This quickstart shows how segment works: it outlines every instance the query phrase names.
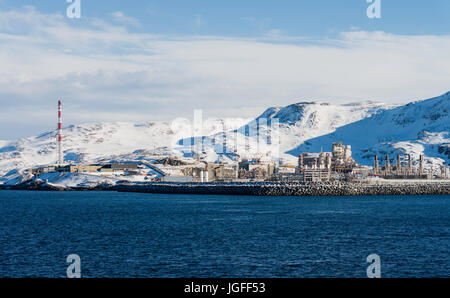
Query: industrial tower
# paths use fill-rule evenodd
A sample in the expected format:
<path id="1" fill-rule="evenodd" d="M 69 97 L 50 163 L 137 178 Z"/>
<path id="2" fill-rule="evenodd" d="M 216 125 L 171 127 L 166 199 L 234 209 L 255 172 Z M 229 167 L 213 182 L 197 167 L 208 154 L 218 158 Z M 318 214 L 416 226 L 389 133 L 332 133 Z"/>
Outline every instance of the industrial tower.
<path id="1" fill-rule="evenodd" d="M 62 104 L 60 100 L 58 102 L 58 117 L 57 132 L 56 136 L 57 140 L 58 154 L 57 164 L 60 165 L 64 164 L 63 163 L 62 141 L 63 137 L 62 122 Z"/>

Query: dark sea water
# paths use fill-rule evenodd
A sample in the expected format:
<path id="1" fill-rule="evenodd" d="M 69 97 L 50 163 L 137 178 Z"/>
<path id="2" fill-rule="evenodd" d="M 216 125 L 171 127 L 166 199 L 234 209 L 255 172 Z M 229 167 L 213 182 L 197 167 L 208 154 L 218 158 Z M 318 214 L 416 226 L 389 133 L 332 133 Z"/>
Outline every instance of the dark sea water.
<path id="1" fill-rule="evenodd" d="M 353 277 L 366 277 L 367 256 L 374 253 L 380 255 L 382 277 L 450 277 L 450 196 L 432 196 L 327 197 L 319 198 L 168 195 L 103 192 L 50 192 L 0 191 L 0 277 L 66 277 L 66 256 L 77 253 L 81 258 L 81 273 L 83 277 Z"/>

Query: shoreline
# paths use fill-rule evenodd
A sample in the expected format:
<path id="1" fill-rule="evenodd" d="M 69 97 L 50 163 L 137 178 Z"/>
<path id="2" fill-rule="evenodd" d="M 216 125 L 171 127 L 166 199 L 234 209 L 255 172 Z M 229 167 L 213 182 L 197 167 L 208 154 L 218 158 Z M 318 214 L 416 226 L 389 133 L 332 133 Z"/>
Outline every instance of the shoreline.
<path id="1" fill-rule="evenodd" d="M 450 195 L 450 182 L 446 181 L 444 182 L 436 181 L 434 182 L 396 183 L 370 184 L 344 183 L 283 183 L 271 182 L 237 183 L 153 183 L 139 184 L 101 185 L 93 187 L 67 187 L 45 184 L 25 184 L 13 186 L 8 186 L 0 185 L 0 190 L 55 191 L 108 191 L 165 194 L 229 195 L 260 196 L 307 196 L 311 197 L 318 196 L 358 196 L 395 195 Z"/>

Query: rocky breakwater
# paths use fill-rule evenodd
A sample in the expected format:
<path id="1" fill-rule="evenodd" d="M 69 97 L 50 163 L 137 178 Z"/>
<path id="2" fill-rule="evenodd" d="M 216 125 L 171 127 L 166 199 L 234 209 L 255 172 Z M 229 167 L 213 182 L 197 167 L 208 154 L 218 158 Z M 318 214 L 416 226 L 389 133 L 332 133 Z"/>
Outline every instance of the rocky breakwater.
<path id="1" fill-rule="evenodd" d="M 206 194 L 229 195 L 273 196 L 347 196 L 370 195 L 428 195 L 435 194 L 439 195 L 450 194 L 450 182 L 425 182 L 381 184 L 338 183 L 280 183 L 275 183 L 160 183 L 138 184 L 124 184 L 113 187 L 114 190 L 125 192 L 158 193 L 183 194 Z"/>

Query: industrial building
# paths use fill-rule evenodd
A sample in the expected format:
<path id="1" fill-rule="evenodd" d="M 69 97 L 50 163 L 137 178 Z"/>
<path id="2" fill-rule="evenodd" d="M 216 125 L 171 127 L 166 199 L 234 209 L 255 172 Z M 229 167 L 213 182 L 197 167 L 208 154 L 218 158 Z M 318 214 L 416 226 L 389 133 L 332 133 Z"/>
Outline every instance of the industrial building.
<path id="1" fill-rule="evenodd" d="M 252 159 L 244 159 L 233 164 L 224 164 L 206 163 L 200 167 L 198 165 L 188 166 L 182 170 L 185 176 L 175 177 L 165 177 L 160 180 L 164 181 L 195 182 L 201 183 L 210 182 L 230 182 L 234 181 L 238 182 L 251 181 L 277 181 L 318 182 L 335 182 L 339 181 L 358 182 L 366 181 L 371 178 L 398 179 L 432 179 L 433 177 L 430 173 L 424 170 L 424 157 L 420 156 L 419 166 L 417 170 L 413 169 L 411 158 L 409 155 L 407 165 L 401 163 L 399 155 L 397 158 L 397 163 L 392 166 L 389 161 L 389 155 L 385 159 L 385 165 L 380 167 L 378 164 L 378 157 L 375 157 L 375 163 L 373 168 L 361 165 L 356 162 L 352 156 L 352 147 L 341 142 L 332 143 L 332 148 L 331 152 L 323 152 L 315 153 L 305 152 L 300 154 L 298 158 L 298 165 L 278 165 L 268 156 Z M 440 177 L 446 177 L 447 167 L 441 167 L 441 173 Z"/>
<path id="2" fill-rule="evenodd" d="M 276 171 L 276 165 L 274 161 L 268 156 L 263 156 L 263 157 L 256 159 L 251 160 L 245 159 L 239 163 L 239 169 L 238 178 L 244 180 L 263 181 L 269 179 L 273 176 Z"/>
<path id="3" fill-rule="evenodd" d="M 58 172 L 75 173 L 89 173 L 98 172 L 101 168 L 103 166 L 99 165 L 86 165 L 80 164 L 78 165 L 69 165 L 59 166 L 54 169 Z"/>
<path id="4" fill-rule="evenodd" d="M 364 168 L 356 163 L 352 156 L 351 145 L 345 145 L 341 142 L 337 143 L 332 143 L 332 152 L 308 153 L 300 153 L 298 161 L 298 166 L 295 173 L 300 181 L 309 182 L 325 181 L 348 180 L 354 177 L 359 177 L 364 174 Z"/>
<path id="5" fill-rule="evenodd" d="M 372 173 L 373 176 L 377 176 L 386 179 L 432 179 L 433 175 L 431 171 L 426 172 L 424 168 L 424 156 L 420 154 L 419 160 L 419 164 L 418 168 L 413 168 L 412 162 L 411 155 L 407 155 L 406 163 L 401 163 L 401 156 L 397 155 L 396 161 L 396 165 L 391 165 L 389 155 L 386 154 L 384 160 L 384 166 L 380 167 L 379 162 L 378 156 L 374 156 L 374 165 Z M 442 178 L 446 178 L 446 168 L 444 165 L 441 169 Z"/>
<path id="6" fill-rule="evenodd" d="M 108 164 L 103 166 L 98 170 L 102 173 L 112 173 L 136 171 L 138 170 L 138 165 L 136 164 Z"/>
<path id="7" fill-rule="evenodd" d="M 69 165 L 49 166 L 45 166 L 32 169 L 32 173 L 35 175 L 37 174 L 57 172 L 64 173 L 122 173 L 132 171 L 138 171 L 138 164 L 91 164 L 87 165 L 81 164 L 77 164 L 75 165 Z"/>
<path id="8" fill-rule="evenodd" d="M 149 175 L 140 169 L 138 163 L 78 164 L 65 164 L 63 155 L 62 102 L 58 100 L 58 118 L 56 135 L 57 149 L 57 155 L 56 164 L 37 168 L 30 170 L 34 175 L 57 172 L 64 173 L 90 173 L 108 176 L 109 175 L 121 176 L 132 175 L 148 176 L 146 180 L 152 179 L 156 181 L 175 182 L 195 182 L 199 183 L 212 182 L 255 181 L 265 181 L 269 180 L 310 182 L 361 181 L 370 178 L 397 179 L 397 180 L 418 179 L 448 178 L 448 167 L 441 166 L 436 176 L 431 169 L 426 171 L 424 167 L 424 155 L 419 156 L 418 167 L 413 167 L 413 162 L 410 154 L 403 159 L 398 155 L 395 163 L 391 164 L 389 155 L 383 156 L 384 164 L 380 165 L 378 156 L 374 156 L 374 166 L 371 168 L 357 164 L 352 156 L 352 145 L 345 145 L 341 142 L 334 142 L 330 152 L 322 152 L 314 153 L 306 152 L 299 154 L 297 166 L 276 164 L 272 158 L 267 154 L 258 158 L 240 160 L 230 164 L 203 162 L 199 160 L 179 159 L 175 157 L 165 156 L 155 160 L 153 164 L 145 164 L 156 174 Z"/>
<path id="9" fill-rule="evenodd" d="M 340 142 L 332 144 L 332 152 L 308 153 L 303 153 L 299 155 L 298 164 L 296 171 L 297 179 L 301 181 L 317 182 L 318 181 L 361 181 L 368 178 L 377 178 L 402 180 L 405 179 L 448 179 L 448 170 L 446 166 L 441 166 L 438 175 L 434 175 L 432 170 L 426 171 L 424 167 L 424 156 L 420 154 L 419 161 L 419 167 L 413 168 L 413 162 L 410 155 L 406 155 L 406 161 L 402 162 L 401 156 L 397 154 L 396 163 L 392 165 L 390 161 L 389 155 L 386 154 L 384 158 L 384 165 L 380 167 L 378 155 L 374 157 L 374 166 L 371 168 L 357 164 L 352 156 L 351 146 L 343 144 Z M 290 176 L 289 179 L 294 179 Z"/>

